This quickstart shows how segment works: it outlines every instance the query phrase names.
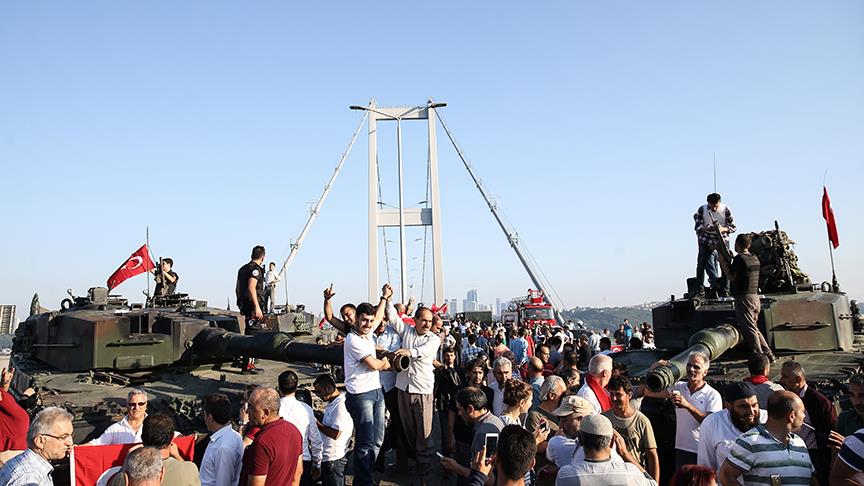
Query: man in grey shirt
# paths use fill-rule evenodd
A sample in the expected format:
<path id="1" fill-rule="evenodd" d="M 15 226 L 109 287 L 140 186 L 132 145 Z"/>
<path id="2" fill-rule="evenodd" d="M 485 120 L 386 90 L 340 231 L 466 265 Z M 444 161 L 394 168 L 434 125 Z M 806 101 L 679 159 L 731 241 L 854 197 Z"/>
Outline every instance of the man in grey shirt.
<path id="1" fill-rule="evenodd" d="M 498 434 L 504 427 L 503 422 L 488 410 L 487 398 L 484 392 L 478 388 L 472 387 L 466 387 L 459 391 L 456 397 L 457 414 L 467 423 L 473 425 L 474 436 L 473 437 L 471 458 L 475 457 L 484 448 L 486 434 L 491 433 Z M 456 473 L 459 477 L 458 484 L 466 484 L 470 474 L 469 464 L 460 464 L 453 459 L 445 457 L 441 461 L 443 468 L 447 471 Z"/>

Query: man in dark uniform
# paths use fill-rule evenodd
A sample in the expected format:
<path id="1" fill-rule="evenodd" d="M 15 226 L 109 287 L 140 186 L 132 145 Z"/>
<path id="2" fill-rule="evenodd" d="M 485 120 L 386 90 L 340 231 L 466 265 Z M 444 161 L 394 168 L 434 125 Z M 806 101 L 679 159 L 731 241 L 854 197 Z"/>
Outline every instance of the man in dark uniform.
<path id="1" fill-rule="evenodd" d="M 173 260 L 170 258 L 162 258 L 159 270 L 154 269 L 150 271 L 154 273 L 156 285 L 154 291 L 154 296 L 160 297 L 174 294 L 176 290 L 176 286 L 179 279 L 178 275 L 172 270 L 173 264 Z"/>
<path id="2" fill-rule="evenodd" d="M 761 308 L 760 298 L 758 293 L 760 266 L 759 258 L 749 252 L 753 237 L 749 234 L 741 234 L 736 238 L 735 247 L 737 254 L 732 261 L 731 270 L 731 292 L 734 297 L 737 326 L 741 334 L 744 347 L 751 353 L 764 354 L 772 362 L 776 360 L 764 337 L 759 330 L 757 324 Z"/>
<path id="3" fill-rule="evenodd" d="M 264 270 L 262 265 L 265 257 L 265 248 L 259 245 L 253 248 L 250 262 L 242 266 L 238 271 L 235 292 L 239 309 L 245 320 L 245 335 L 252 335 L 260 330 L 260 325 L 264 318 L 262 308 L 264 300 Z M 254 362 L 248 357 L 243 357 L 242 373 L 256 372 Z"/>

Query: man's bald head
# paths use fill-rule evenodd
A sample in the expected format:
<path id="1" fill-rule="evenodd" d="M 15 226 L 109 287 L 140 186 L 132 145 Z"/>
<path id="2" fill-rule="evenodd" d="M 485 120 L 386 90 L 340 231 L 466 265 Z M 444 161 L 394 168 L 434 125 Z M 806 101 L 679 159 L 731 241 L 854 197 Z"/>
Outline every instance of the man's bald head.
<path id="1" fill-rule="evenodd" d="M 536 357 L 531 357 L 528 361 L 528 370 L 532 372 L 538 373 L 542 372 L 544 366 L 542 360 Z"/>
<path id="2" fill-rule="evenodd" d="M 276 389 L 260 386 L 253 390 L 248 400 L 249 418 L 252 424 L 259 427 L 275 421 L 279 419 L 280 398 Z"/>

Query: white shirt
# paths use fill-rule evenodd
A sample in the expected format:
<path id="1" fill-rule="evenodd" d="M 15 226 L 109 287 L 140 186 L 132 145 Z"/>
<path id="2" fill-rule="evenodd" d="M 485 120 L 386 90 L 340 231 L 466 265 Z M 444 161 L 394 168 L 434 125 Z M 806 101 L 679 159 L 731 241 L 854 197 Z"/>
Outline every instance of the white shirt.
<path id="1" fill-rule="evenodd" d="M 321 434 L 323 445 L 322 461 L 327 462 L 331 462 L 345 457 L 347 446 L 352 436 L 354 427 L 353 420 L 349 414 L 345 405 L 345 394 L 340 394 L 327 404 L 325 408 L 322 420 L 322 424 L 340 431 L 338 439 L 332 439 L 325 434 Z"/>
<path id="2" fill-rule="evenodd" d="M 139 426 L 137 431 L 132 428 L 127 420 L 128 416 L 124 416 L 122 420 L 113 424 L 106 429 L 101 436 L 88 443 L 91 445 L 101 445 L 124 444 L 138 443 L 142 442 L 141 437 L 141 433 L 143 426 Z"/>
<path id="3" fill-rule="evenodd" d="M 716 471 L 722 466 L 736 440 L 743 432 L 736 428 L 731 420 L 728 408 L 718 412 L 713 413 L 704 419 L 700 427 L 700 435 L 698 447 L 697 464 L 708 466 Z M 765 424 L 767 418 L 766 410 L 760 410 L 759 423 Z"/>
<path id="4" fill-rule="evenodd" d="M 376 351 L 372 333 L 363 336 L 352 330 L 346 337 L 344 344 L 344 363 L 345 387 L 349 394 L 360 394 L 381 388 L 381 384 L 378 371 L 369 368 L 363 360 L 368 356 L 376 357 Z"/>
<path id="5" fill-rule="evenodd" d="M 269 287 L 281 281 L 281 279 L 278 275 L 278 271 L 274 270 L 268 270 L 265 274 L 265 284 Z"/>
<path id="6" fill-rule="evenodd" d="M 285 396 L 280 399 L 280 405 L 279 416 L 291 423 L 300 431 L 302 440 L 304 461 L 312 461 L 315 466 L 319 465 L 322 459 L 322 439 L 312 408 L 307 404 L 296 399 L 294 395 Z"/>
<path id="7" fill-rule="evenodd" d="M 244 450 L 242 438 L 230 425 L 226 425 L 211 435 L 209 443 L 204 453 L 199 471 L 200 475 L 201 486 L 234 486 L 238 484 L 241 470 Z"/>
<path id="8" fill-rule="evenodd" d="M 686 409 L 676 407 L 676 433 L 675 448 L 688 452 L 697 453 L 700 434 L 700 425 Z M 686 400 L 702 413 L 715 412 L 722 410 L 722 400 L 720 394 L 707 383 L 700 389 L 691 395 L 686 381 L 678 381 L 669 389 L 679 391 Z"/>
<path id="9" fill-rule="evenodd" d="M 592 333 L 588 338 L 589 345 L 592 350 L 596 353 L 600 351 L 600 342 L 601 336 L 596 333 Z"/>
<path id="10" fill-rule="evenodd" d="M 387 304 L 387 317 L 390 324 L 402 338 L 402 348 L 410 351 L 410 366 L 405 370 L 398 373 L 396 380 L 396 387 L 409 393 L 422 394 L 432 394 L 434 389 L 434 370 L 433 361 L 441 344 L 440 338 L 430 331 L 422 335 L 418 335 L 414 328 L 405 324 L 396 311 L 392 303 Z"/>
<path id="11" fill-rule="evenodd" d="M 383 333 L 375 335 L 375 339 L 376 347 L 390 352 L 394 352 L 402 347 L 402 337 L 389 325 L 385 325 Z M 393 371 L 380 371 L 379 378 L 385 393 L 393 389 L 396 385 L 397 372 Z"/>
<path id="12" fill-rule="evenodd" d="M 594 414 L 599 414 L 603 412 L 602 407 L 596 395 L 587 383 L 582 385 L 579 389 L 576 394 L 578 396 L 586 399 L 591 405 L 594 410 Z"/>
<path id="13" fill-rule="evenodd" d="M 564 435 L 556 435 L 548 439 L 546 454 L 547 459 L 560 468 L 571 463 L 573 460 L 578 444 L 575 438 L 572 439 Z"/>

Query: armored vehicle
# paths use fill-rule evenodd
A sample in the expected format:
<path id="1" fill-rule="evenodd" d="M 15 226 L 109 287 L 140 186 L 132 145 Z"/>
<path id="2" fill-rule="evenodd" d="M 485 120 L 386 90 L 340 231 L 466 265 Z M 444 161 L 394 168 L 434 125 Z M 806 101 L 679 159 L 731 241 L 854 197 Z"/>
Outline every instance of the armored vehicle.
<path id="1" fill-rule="evenodd" d="M 342 347 L 326 347 L 300 341 L 286 331 L 308 335 L 309 327 L 305 313 L 294 310 L 276 315 L 265 321 L 263 331 L 247 336 L 242 334 L 245 323 L 239 313 L 208 307 L 207 303 L 182 295 L 154 302 L 160 307 L 146 307 L 109 294 L 107 288 L 95 287 L 82 297 L 71 296 L 62 302 L 60 311 L 43 310 L 35 297 L 30 317 L 16 329 L 10 366 L 17 369 L 11 391 L 22 398 L 30 388 L 36 392 L 23 402 L 31 411 L 46 406 L 63 406 L 75 416 L 75 444 L 97 437 L 109 424 L 123 417 L 126 395 L 131 387 L 141 388 L 151 396 L 149 410 L 170 411 L 177 415 L 179 430 L 189 432 L 201 428 L 198 400 L 206 394 L 220 392 L 228 394 L 237 407 L 246 388 L 256 384 L 276 385 L 278 374 L 291 366 L 306 383 L 321 369 L 303 363 L 342 365 Z M 259 358 L 262 374 L 244 376 L 232 364 L 244 356 Z"/>

